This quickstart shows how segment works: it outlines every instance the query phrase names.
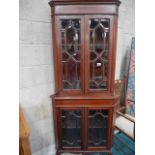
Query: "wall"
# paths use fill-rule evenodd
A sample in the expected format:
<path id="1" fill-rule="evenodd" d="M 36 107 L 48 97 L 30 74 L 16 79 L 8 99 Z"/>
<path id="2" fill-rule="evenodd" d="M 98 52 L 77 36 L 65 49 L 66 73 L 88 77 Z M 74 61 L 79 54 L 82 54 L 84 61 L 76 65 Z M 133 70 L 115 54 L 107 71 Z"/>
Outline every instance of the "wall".
<path id="1" fill-rule="evenodd" d="M 122 2 L 119 9 L 119 14 L 118 27 L 118 31 L 117 48 L 116 64 L 116 68 L 115 79 L 117 79 L 122 78 L 123 74 L 124 74 L 126 65 L 127 65 L 127 61 L 131 47 L 131 40 L 134 35 L 135 37 L 135 0 L 122 0 Z"/>
<path id="2" fill-rule="evenodd" d="M 51 29 L 51 25 L 50 8 L 47 0 L 20 0 L 20 37 L 19 35 L 20 41 L 19 53 L 20 59 L 19 69 L 20 77 L 20 93 L 19 95 L 20 99 L 20 103 L 23 107 L 31 130 L 30 141 L 33 155 L 48 155 L 55 154 L 54 143 L 53 123 L 51 101 L 49 97 L 54 91 L 53 63 L 52 50 Z M 120 13 L 118 27 L 118 40 L 117 53 L 116 74 L 116 78 L 119 78 L 123 70 L 124 58 L 128 50 L 129 52 L 131 42 L 131 38 L 134 34 L 134 0 L 124 0 L 120 7 Z"/>
<path id="3" fill-rule="evenodd" d="M 27 120 L 29 124 L 31 132 L 30 139 L 32 151 L 33 155 L 45 155 L 54 154 L 54 144 L 53 123 L 51 107 L 51 101 L 49 97 L 54 92 L 53 65 L 53 60 L 51 52 L 52 50 L 51 29 L 51 25 L 50 8 L 48 4 L 48 1 L 44 0 L 20 0 L 20 37 L 19 35 L 20 41 L 19 53 L 20 59 L 19 69 L 20 77 L 20 93 L 19 95 L 20 99 L 20 103 L 23 107 L 26 115 Z"/>

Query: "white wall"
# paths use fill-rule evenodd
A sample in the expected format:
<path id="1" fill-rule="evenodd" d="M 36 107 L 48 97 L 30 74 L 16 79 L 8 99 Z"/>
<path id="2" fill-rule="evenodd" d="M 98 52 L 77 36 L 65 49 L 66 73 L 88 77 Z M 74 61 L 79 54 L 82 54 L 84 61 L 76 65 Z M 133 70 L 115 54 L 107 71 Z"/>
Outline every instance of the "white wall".
<path id="1" fill-rule="evenodd" d="M 19 51 L 20 59 L 20 97 L 20 103 L 23 107 L 30 127 L 31 133 L 30 137 L 31 147 L 33 155 L 47 155 L 54 154 L 54 142 L 53 123 L 51 101 L 49 97 L 54 91 L 53 61 L 52 54 L 51 25 L 50 8 L 47 0 L 20 0 L 20 53 Z M 120 78 L 121 68 L 125 53 L 130 49 L 131 37 L 134 36 L 134 0 L 124 0 L 120 7 L 120 11 L 118 31 L 117 61 L 116 66 L 116 78 Z"/>
<path id="2" fill-rule="evenodd" d="M 135 0 L 122 0 L 122 2 L 119 8 L 119 14 L 118 27 L 118 31 L 117 48 L 116 64 L 116 68 L 115 79 L 117 79 L 121 78 L 121 77 L 124 72 L 124 68 L 126 64 L 126 57 L 130 51 L 131 47 L 131 40 L 135 35 Z"/>
<path id="3" fill-rule="evenodd" d="M 23 107 L 26 115 L 27 120 L 29 124 L 31 133 L 30 136 L 30 141 L 33 155 L 45 155 L 54 153 L 54 140 L 53 125 L 51 101 L 49 97 L 54 91 L 53 66 L 53 60 L 51 50 L 52 52 L 51 27 L 51 23 L 50 8 L 48 4 L 48 1 L 44 0 L 20 0 L 20 48 L 19 52 L 20 60 L 20 69 L 19 67 L 20 75 L 20 103 Z"/>

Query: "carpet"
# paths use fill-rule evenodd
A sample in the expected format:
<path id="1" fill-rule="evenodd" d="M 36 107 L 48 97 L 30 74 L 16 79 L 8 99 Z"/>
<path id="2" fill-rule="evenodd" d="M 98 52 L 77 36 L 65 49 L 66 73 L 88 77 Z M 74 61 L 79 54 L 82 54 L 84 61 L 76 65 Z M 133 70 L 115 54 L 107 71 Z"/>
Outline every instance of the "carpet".
<path id="1" fill-rule="evenodd" d="M 134 141 L 133 141 L 125 135 L 122 133 L 117 133 L 114 135 L 113 144 L 112 151 L 112 155 L 135 155 L 135 145 Z M 106 153 L 95 153 L 93 154 L 87 154 L 90 155 L 109 155 Z M 63 153 L 62 155 L 77 155 L 75 154 L 67 153 Z M 83 155 L 81 154 L 77 154 L 78 155 Z"/>
<path id="2" fill-rule="evenodd" d="M 113 155 L 135 155 L 135 145 L 134 141 L 133 141 L 125 135 L 122 133 L 119 133 L 115 134 L 114 138 L 113 147 L 112 149 Z"/>
<path id="3" fill-rule="evenodd" d="M 135 155 L 135 145 L 134 141 L 133 141 L 125 135 L 122 133 L 119 133 L 115 134 L 113 142 L 112 155 Z M 94 154 L 90 154 L 93 155 L 109 155 L 106 153 L 96 153 Z"/>

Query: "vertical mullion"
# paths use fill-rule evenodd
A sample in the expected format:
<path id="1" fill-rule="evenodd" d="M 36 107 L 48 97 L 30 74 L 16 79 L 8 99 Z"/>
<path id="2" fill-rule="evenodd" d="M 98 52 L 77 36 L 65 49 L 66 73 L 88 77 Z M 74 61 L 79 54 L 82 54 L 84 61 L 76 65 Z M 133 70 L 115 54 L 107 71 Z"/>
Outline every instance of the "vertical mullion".
<path id="1" fill-rule="evenodd" d="M 76 60 L 76 67 L 75 65 L 76 71 L 75 70 L 76 78 L 77 83 L 78 81 L 78 71 L 77 73 L 78 67 L 78 62 Z"/>
<path id="2" fill-rule="evenodd" d="M 81 47 L 80 52 L 81 57 L 80 62 L 80 70 L 81 84 L 82 94 L 84 94 L 85 90 L 85 73 L 84 75 L 85 71 L 85 20 L 84 16 L 81 16 L 80 19 L 80 46 L 81 44 L 80 49 Z"/>
<path id="3" fill-rule="evenodd" d="M 58 132 L 58 137 L 59 141 L 58 139 L 59 143 L 59 146 L 58 147 L 62 149 L 63 145 L 62 147 L 62 127 L 61 114 L 61 109 L 59 108 L 56 109 L 57 113 L 57 121 L 59 125 Z"/>
<path id="4" fill-rule="evenodd" d="M 113 24 L 115 24 L 113 17 L 110 17 L 109 20 L 110 20 L 109 23 L 110 21 L 109 25 L 110 23 L 109 27 L 110 25 L 109 30 L 109 36 L 108 45 L 109 43 L 108 50 L 109 53 L 108 58 L 109 56 L 108 63 L 108 75 L 107 73 L 108 77 L 107 75 L 108 79 L 107 79 L 108 81 L 108 89 L 112 94 L 113 89 L 112 91 L 114 83 L 114 78 L 115 68 L 112 67 L 115 66 L 115 58 L 116 58 L 115 54 L 115 50 L 113 46 L 114 44 L 114 35 L 115 27 L 117 27 Z"/>
<path id="5" fill-rule="evenodd" d="M 89 80 L 90 76 L 90 67 L 89 52 L 89 48 L 90 42 L 89 44 L 90 40 L 89 27 L 89 15 L 85 15 L 85 66 L 84 64 L 85 68 L 85 93 L 87 93 L 89 89 L 88 86 L 89 88 L 89 82 L 90 78 Z"/>
<path id="6" fill-rule="evenodd" d="M 92 44 L 93 54 L 95 51 L 95 33 L 93 28 L 92 33 L 93 31 L 92 36 L 92 40 L 93 38 Z M 93 60 L 92 71 L 92 77 L 93 75 L 92 80 L 95 81 L 95 60 Z M 90 25 L 89 28 L 90 30 Z M 90 57 L 89 60 L 90 62 Z M 89 50 L 89 52 L 90 52 L 90 51 Z M 90 69 L 91 69 L 91 68 L 90 67 Z"/>
<path id="7" fill-rule="evenodd" d="M 92 73 L 93 77 L 92 78 L 94 82 L 95 80 L 95 62 L 93 61 L 92 69 Z"/>
<path id="8" fill-rule="evenodd" d="M 86 91 L 86 73 L 85 75 L 86 71 L 86 68 L 85 67 L 87 63 L 86 60 L 86 18 L 84 14 L 82 18 L 83 22 L 83 26 L 82 24 L 83 28 L 82 26 L 83 30 L 83 34 L 82 32 L 83 36 L 83 40 L 80 41 L 83 41 L 83 56 L 82 54 L 83 60 L 83 92 L 85 95 Z M 82 38 L 82 35 L 81 36 Z"/>
<path id="9" fill-rule="evenodd" d="M 103 49 L 103 53 L 106 49 L 106 45 L 105 36 L 106 32 L 104 28 L 104 38 Z"/>
<path id="10" fill-rule="evenodd" d="M 112 133 L 113 129 L 112 130 L 113 126 L 112 128 L 113 124 L 112 126 L 113 122 L 112 119 L 113 121 L 113 110 L 114 109 L 110 108 L 108 110 L 108 129 L 107 127 L 108 131 L 107 136 L 108 134 L 107 139 L 107 147 L 110 148 L 112 147 L 112 135 L 113 131 Z"/>
<path id="11" fill-rule="evenodd" d="M 84 108 L 81 108 L 81 149 L 84 150 L 85 148 L 85 113 Z"/>
<path id="12" fill-rule="evenodd" d="M 101 74 L 102 76 L 102 81 L 104 81 L 104 73 L 105 71 L 104 62 L 102 62 Z"/>
<path id="13" fill-rule="evenodd" d="M 67 64 L 66 61 L 64 65 L 65 65 L 66 76 L 66 80 L 65 78 L 66 82 L 68 77 L 68 71 Z"/>
<path id="14" fill-rule="evenodd" d="M 64 47 L 66 52 L 66 47 L 67 43 L 66 45 L 67 41 L 66 30 L 65 28 L 64 33 Z"/>
<path id="15" fill-rule="evenodd" d="M 86 107 L 84 108 L 85 114 L 85 130 L 84 128 L 85 134 L 85 139 L 84 142 L 85 140 L 84 149 L 87 150 L 88 148 L 88 134 L 89 130 L 88 125 L 88 108 Z"/>

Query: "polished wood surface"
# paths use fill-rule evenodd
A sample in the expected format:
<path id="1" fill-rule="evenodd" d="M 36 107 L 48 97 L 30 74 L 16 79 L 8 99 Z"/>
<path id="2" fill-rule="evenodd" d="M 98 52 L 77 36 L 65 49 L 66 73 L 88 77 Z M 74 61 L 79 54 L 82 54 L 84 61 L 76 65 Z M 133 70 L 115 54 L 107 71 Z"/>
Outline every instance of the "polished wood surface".
<path id="1" fill-rule="evenodd" d="M 24 115 L 23 109 L 22 109 L 20 105 L 19 110 L 19 154 L 22 155 L 31 155 L 31 151 L 29 139 L 30 130 L 27 122 Z"/>
<path id="2" fill-rule="evenodd" d="M 104 6 L 100 5 L 102 6 L 98 5 L 92 5 L 88 6 L 82 5 L 75 6 L 76 5 L 72 6 L 72 8 L 69 6 L 55 6 L 52 11 L 54 11 L 53 13 L 56 15 L 64 15 L 64 13 L 67 15 L 76 15 L 91 14 L 100 14 L 98 15 L 102 14 L 113 15 L 117 15 L 118 13 L 118 11 L 117 6 L 112 6 L 108 5 Z M 98 7 L 98 9 L 95 8 Z"/>
<path id="3" fill-rule="evenodd" d="M 105 95 L 102 93 L 109 93 L 113 96 L 114 88 L 115 67 L 116 47 L 116 41 L 117 35 L 116 31 L 117 29 L 115 28 L 117 23 L 116 21 L 117 19 L 112 16 L 106 15 L 96 15 L 90 16 L 86 15 L 80 16 L 68 16 L 64 15 L 66 16 L 54 16 L 53 19 L 53 23 L 55 23 L 53 30 L 54 31 L 53 36 L 54 48 L 54 52 L 55 61 L 54 59 L 55 70 L 56 90 L 54 91 L 62 96 L 66 94 L 70 96 L 73 95 L 80 95 L 89 93 L 95 95 L 93 94 L 99 95 L 97 94 L 101 93 L 101 95 Z M 87 20 L 90 18 L 109 18 L 110 20 L 110 31 L 109 50 L 109 54 L 108 77 L 108 90 L 90 90 L 88 87 L 90 69 L 89 68 L 89 30 L 88 25 L 89 21 Z M 61 54 L 61 36 L 59 26 L 60 28 L 60 19 L 67 19 L 69 18 L 80 19 L 81 21 L 81 54 L 82 52 L 81 61 L 81 76 L 82 86 L 81 90 L 72 90 L 74 89 L 68 90 L 63 91 L 62 81 L 62 77 L 63 77 L 62 73 L 63 67 L 62 69 Z"/>
<path id="4" fill-rule="evenodd" d="M 103 4 L 101 5 L 105 4 L 108 4 L 113 5 L 114 4 L 119 6 L 121 3 L 119 0 L 95 0 L 97 1 L 91 0 L 86 0 L 88 1 L 80 0 L 53 0 L 49 2 L 49 4 L 52 8 L 54 5 L 61 5 L 68 4 L 75 5 L 80 4 L 84 5 L 85 3 L 85 5 L 92 4 Z"/>
<path id="5" fill-rule="evenodd" d="M 87 153 L 106 152 L 110 155 L 112 155 L 111 146 L 112 148 L 113 130 L 114 128 L 113 123 L 114 111 L 116 102 L 119 97 L 118 95 L 114 93 L 114 86 L 116 54 L 117 27 L 118 13 L 118 8 L 121 2 L 117 0 L 95 0 L 97 1 L 90 0 L 86 1 L 80 0 L 54 0 L 49 3 L 51 7 L 53 43 L 54 64 L 55 76 L 55 94 L 51 95 L 53 109 L 53 113 L 55 130 L 55 135 L 57 154 L 68 152 L 73 153 Z M 109 22 L 108 59 L 108 66 L 107 89 L 91 89 L 89 84 L 90 78 L 90 42 L 89 44 L 90 36 L 90 29 L 89 25 L 90 19 L 107 19 L 111 22 Z M 64 52 L 62 48 L 62 31 L 61 27 L 62 25 L 61 21 L 64 20 L 73 20 L 80 20 L 80 75 L 81 85 L 80 89 L 65 89 L 63 82 L 64 74 L 64 70 L 62 62 L 62 52 Z M 99 119 L 96 121 L 100 121 L 99 117 L 108 123 L 106 127 L 104 123 L 100 125 L 102 125 L 105 127 L 104 131 L 99 134 L 105 136 L 105 139 L 102 138 L 100 142 L 92 141 L 91 137 L 91 133 L 94 129 L 94 134 L 101 130 L 101 126 L 90 126 L 92 119 Z M 78 132 L 81 138 L 76 140 L 77 136 L 76 138 L 68 141 L 66 140 L 70 137 L 74 129 L 75 134 Z M 79 126 L 74 126 L 74 123 L 81 122 Z M 74 57 L 71 54 L 65 51 L 69 56 L 70 58 Z M 65 135 L 68 131 L 71 134 L 65 137 Z M 66 27 L 65 30 L 66 32 L 69 27 Z M 66 42 L 66 38 L 64 38 L 64 42 Z M 74 120 L 72 123 L 72 118 Z"/>

